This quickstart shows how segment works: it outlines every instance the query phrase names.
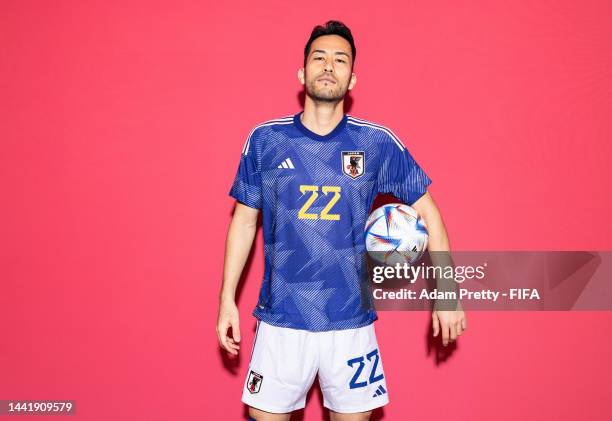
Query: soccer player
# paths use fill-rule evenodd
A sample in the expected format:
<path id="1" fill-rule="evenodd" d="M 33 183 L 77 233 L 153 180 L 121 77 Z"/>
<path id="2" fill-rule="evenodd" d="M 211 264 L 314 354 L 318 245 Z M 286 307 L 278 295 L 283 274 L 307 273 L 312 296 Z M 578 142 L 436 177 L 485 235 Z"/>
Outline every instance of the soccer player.
<path id="1" fill-rule="evenodd" d="M 256 333 L 241 400 L 248 405 L 250 417 L 258 421 L 289 420 L 291 412 L 304 407 L 307 393 L 318 373 L 325 407 L 329 409 L 331 420 L 368 420 L 372 410 L 390 402 L 385 375 L 373 323 L 377 317 L 373 307 L 364 305 L 360 283 L 364 276 L 363 258 L 365 254 L 364 225 L 377 193 L 389 193 L 416 209 L 429 228 L 429 251 L 449 251 L 449 243 L 441 216 L 427 188 L 431 181 L 395 134 L 388 128 L 344 113 L 344 96 L 358 82 L 353 69 L 356 51 L 351 31 L 342 22 L 330 21 L 313 29 L 304 51 L 304 66 L 296 74 L 306 93 L 303 112 L 265 122 L 253 128 L 243 147 L 238 170 L 230 193 L 237 201 L 227 238 L 217 331 L 221 347 L 237 356 L 240 340 L 239 315 L 235 300 L 235 290 L 253 242 L 260 209 L 263 224 L 265 267 L 261 291 L 253 314 L 257 319 Z M 444 346 L 459 336 L 466 327 L 465 314 L 460 311 L 433 311 L 433 336 L 441 333 Z"/>

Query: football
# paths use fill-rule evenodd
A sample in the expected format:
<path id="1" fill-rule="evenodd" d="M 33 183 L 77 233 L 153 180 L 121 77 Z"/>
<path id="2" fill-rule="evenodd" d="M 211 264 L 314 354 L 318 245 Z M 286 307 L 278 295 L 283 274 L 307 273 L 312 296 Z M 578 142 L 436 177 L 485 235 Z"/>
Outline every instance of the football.
<path id="1" fill-rule="evenodd" d="M 392 203 L 380 207 L 373 211 L 368 217 L 365 228 L 365 236 L 366 248 L 370 257 L 378 263 L 390 265 L 407 263 L 414 264 L 419 261 L 428 246 L 428 236 L 427 227 L 414 208 L 404 204 Z"/>

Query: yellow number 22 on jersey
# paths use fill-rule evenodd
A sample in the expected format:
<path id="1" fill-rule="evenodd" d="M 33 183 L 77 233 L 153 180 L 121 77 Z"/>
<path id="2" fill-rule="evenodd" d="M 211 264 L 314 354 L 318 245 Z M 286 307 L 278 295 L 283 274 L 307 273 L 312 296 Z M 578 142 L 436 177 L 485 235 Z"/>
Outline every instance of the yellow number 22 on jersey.
<path id="1" fill-rule="evenodd" d="M 300 185 L 300 191 L 303 195 L 310 191 L 311 194 L 298 212 L 298 219 L 309 219 L 336 220 L 340 220 L 340 214 L 333 214 L 329 213 L 333 207 L 340 198 L 341 186 L 322 186 L 322 193 L 327 196 L 328 193 L 333 193 L 333 195 L 325 207 L 321 210 L 320 214 L 312 213 L 307 213 L 308 209 L 312 206 L 319 194 L 319 186 L 313 185 Z"/>

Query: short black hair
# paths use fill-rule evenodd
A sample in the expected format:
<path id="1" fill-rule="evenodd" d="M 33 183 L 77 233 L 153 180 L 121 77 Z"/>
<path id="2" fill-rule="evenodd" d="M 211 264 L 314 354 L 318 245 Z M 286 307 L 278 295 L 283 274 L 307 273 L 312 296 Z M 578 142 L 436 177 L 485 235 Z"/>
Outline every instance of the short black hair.
<path id="1" fill-rule="evenodd" d="M 324 26 L 320 25 L 314 27 L 312 31 L 309 39 L 305 47 L 304 54 L 304 66 L 306 66 L 307 58 L 312 44 L 315 39 L 321 36 L 328 35 L 337 35 L 348 41 L 351 47 L 352 57 L 352 62 L 354 65 L 356 54 L 356 50 L 354 40 L 351 31 L 346 25 L 339 21 L 331 20 L 326 22 Z"/>

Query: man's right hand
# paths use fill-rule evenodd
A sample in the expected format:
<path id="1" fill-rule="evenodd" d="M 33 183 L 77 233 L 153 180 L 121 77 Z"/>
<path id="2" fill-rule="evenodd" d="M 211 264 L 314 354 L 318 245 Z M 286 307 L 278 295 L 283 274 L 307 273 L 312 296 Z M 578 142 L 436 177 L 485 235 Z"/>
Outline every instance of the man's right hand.
<path id="1" fill-rule="evenodd" d="M 234 301 L 230 300 L 221 300 L 216 328 L 220 346 L 232 355 L 238 355 L 240 338 L 239 319 L 239 311 Z M 232 336 L 227 335 L 230 327 L 231 329 Z"/>

